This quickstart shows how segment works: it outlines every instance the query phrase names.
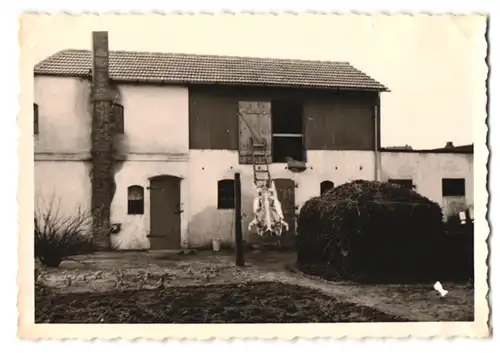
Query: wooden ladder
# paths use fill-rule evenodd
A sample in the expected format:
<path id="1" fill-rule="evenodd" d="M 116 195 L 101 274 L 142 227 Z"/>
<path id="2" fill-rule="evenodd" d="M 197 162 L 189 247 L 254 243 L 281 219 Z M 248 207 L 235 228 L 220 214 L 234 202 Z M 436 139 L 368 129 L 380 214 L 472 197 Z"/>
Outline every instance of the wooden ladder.
<path id="1" fill-rule="evenodd" d="M 268 188 L 271 187 L 271 177 L 269 167 L 267 146 L 265 142 L 257 142 L 252 139 L 252 147 L 253 167 L 254 181 L 257 186 L 264 185 Z"/>

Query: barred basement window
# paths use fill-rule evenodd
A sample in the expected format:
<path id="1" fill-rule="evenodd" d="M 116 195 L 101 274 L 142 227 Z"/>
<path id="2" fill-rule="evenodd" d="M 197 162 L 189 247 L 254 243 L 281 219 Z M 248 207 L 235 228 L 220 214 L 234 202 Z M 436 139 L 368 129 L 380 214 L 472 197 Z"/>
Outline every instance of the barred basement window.
<path id="1" fill-rule="evenodd" d="M 399 185 L 403 187 L 411 190 L 414 188 L 413 181 L 412 179 L 389 179 L 388 182 L 390 183 Z"/>
<path id="2" fill-rule="evenodd" d="M 123 134 L 124 132 L 124 106 L 116 103 L 112 105 L 112 115 L 114 126 L 114 133 L 119 134 Z"/>
<path id="3" fill-rule="evenodd" d="M 138 185 L 128 186 L 128 214 L 133 215 L 139 215 L 144 214 L 144 188 Z"/>
<path id="4" fill-rule="evenodd" d="M 321 182 L 320 187 L 320 194 L 322 195 L 330 190 L 334 188 L 334 183 L 328 180 L 324 180 L 326 181 Z"/>
<path id="5" fill-rule="evenodd" d="M 38 114 L 39 116 L 38 110 L 38 106 L 37 104 L 33 104 L 34 112 L 34 122 L 33 120 L 34 125 L 33 130 L 35 135 L 38 135 L 39 131 Z"/>
<path id="6" fill-rule="evenodd" d="M 234 180 L 230 179 L 218 180 L 218 209 L 234 209 L 234 189 L 235 185 Z"/>
<path id="7" fill-rule="evenodd" d="M 443 178 L 442 181 L 442 196 L 465 196 L 465 179 L 461 178 Z"/>

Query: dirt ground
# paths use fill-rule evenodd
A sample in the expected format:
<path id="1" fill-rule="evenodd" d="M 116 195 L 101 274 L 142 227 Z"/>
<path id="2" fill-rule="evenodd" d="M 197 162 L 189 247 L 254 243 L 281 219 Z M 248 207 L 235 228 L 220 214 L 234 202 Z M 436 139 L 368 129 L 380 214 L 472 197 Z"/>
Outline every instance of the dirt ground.
<path id="1" fill-rule="evenodd" d="M 36 296 L 35 315 L 37 323 L 270 323 L 367 322 L 391 322 L 404 320 L 367 307 L 341 302 L 319 292 L 304 287 L 273 282 L 175 287 L 168 289 L 117 291 L 114 296 L 103 293 L 70 293 L 55 295 L 45 292 Z"/>
<path id="2" fill-rule="evenodd" d="M 90 256 L 64 261 L 58 269 L 38 269 L 37 282 L 50 288 L 50 292 L 62 294 L 95 292 L 98 299 L 124 297 L 142 294 L 154 301 L 175 300 L 166 296 L 168 292 L 196 291 L 201 298 L 208 298 L 203 286 L 211 285 L 212 290 L 218 285 L 242 284 L 246 286 L 258 286 L 257 282 L 272 282 L 298 286 L 309 291 L 314 290 L 314 296 L 326 296 L 337 305 L 345 305 L 352 304 L 372 309 L 383 314 L 373 316 L 372 321 L 385 317 L 413 321 L 470 321 L 474 320 L 473 288 L 444 282 L 442 286 L 450 292 L 443 298 L 429 285 L 363 285 L 346 282 L 329 282 L 292 270 L 296 254 L 280 252 L 252 251 L 246 253 L 246 267 L 240 268 L 235 266 L 234 253 L 205 251 L 192 255 L 180 255 L 174 252 L 161 252 L 149 251 L 142 252 L 98 253 Z M 42 299 L 36 309 L 43 313 L 43 307 L 56 302 Z M 285 302 L 291 300 L 283 297 L 283 293 L 276 292 L 275 296 Z M 276 314 L 274 320 L 283 320 L 284 314 Z M 320 314 L 310 313 L 311 317 L 321 320 Z M 63 296 L 58 298 L 64 301 L 73 298 Z M 244 305 L 246 299 L 239 298 L 240 304 Z M 164 287 L 170 290 L 160 292 Z M 254 288 L 258 293 L 261 287 Z M 340 321 L 342 317 L 333 317 Z M 362 321 L 362 314 L 357 319 Z M 182 289 L 188 285 L 190 289 Z M 305 298 L 307 294 L 300 294 Z"/>

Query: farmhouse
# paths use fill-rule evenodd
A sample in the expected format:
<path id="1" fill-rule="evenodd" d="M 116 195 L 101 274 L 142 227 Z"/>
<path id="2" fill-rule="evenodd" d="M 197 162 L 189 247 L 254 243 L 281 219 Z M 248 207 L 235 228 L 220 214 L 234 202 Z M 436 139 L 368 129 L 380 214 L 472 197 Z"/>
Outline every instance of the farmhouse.
<path id="1" fill-rule="evenodd" d="M 439 150 L 385 149 L 380 147 L 381 95 L 389 91 L 385 86 L 348 63 L 119 51 L 109 51 L 109 72 L 112 106 L 110 112 L 95 113 L 92 102 L 92 78 L 100 71 L 92 59 L 107 52 L 96 40 L 93 50 L 62 50 L 40 62 L 34 67 L 34 147 L 36 200 L 42 200 L 56 195 L 66 213 L 80 206 L 90 209 L 101 199 L 109 198 L 109 223 L 119 225 L 118 231 L 111 235 L 111 245 L 117 249 L 160 249 L 207 246 L 216 237 L 227 243 L 232 243 L 234 228 L 234 173 L 241 173 L 244 238 L 249 242 L 257 241 L 247 227 L 252 218 L 253 186 L 253 148 L 256 140 L 265 143 L 272 177 L 275 181 L 285 218 L 291 228 L 284 235 L 283 245 L 294 246 L 295 217 L 304 202 L 334 186 L 354 179 L 391 180 L 404 185 L 441 204 L 447 213 L 473 203 L 473 149 L 444 148 Z M 111 170 L 111 178 L 95 176 L 107 167 Z"/>

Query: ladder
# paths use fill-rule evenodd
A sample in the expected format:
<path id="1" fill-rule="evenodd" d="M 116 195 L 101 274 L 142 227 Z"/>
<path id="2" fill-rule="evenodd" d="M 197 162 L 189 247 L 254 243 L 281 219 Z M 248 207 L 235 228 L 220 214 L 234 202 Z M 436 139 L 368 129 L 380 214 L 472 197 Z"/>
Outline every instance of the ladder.
<path id="1" fill-rule="evenodd" d="M 257 142 L 252 139 L 251 143 L 252 143 L 253 170 L 254 177 L 254 181 L 257 186 L 263 185 L 267 188 L 271 188 L 271 181 L 272 181 L 269 169 L 268 156 L 269 158 L 267 146 L 265 142 Z"/>

